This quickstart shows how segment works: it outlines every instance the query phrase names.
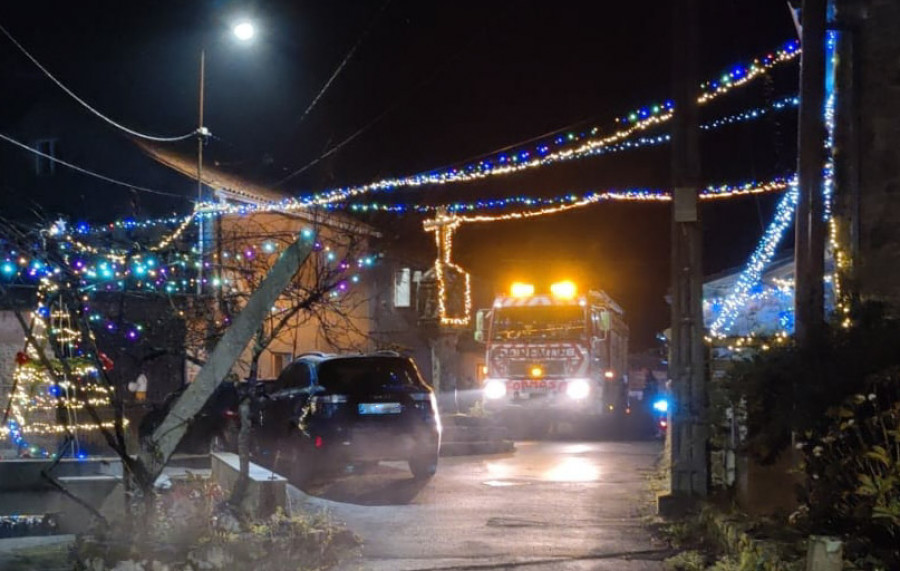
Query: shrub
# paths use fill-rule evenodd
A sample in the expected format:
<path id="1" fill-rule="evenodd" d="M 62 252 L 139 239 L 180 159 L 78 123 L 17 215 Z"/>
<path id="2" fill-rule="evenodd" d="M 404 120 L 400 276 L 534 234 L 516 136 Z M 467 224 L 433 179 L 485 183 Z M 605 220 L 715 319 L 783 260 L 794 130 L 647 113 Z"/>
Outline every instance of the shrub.
<path id="1" fill-rule="evenodd" d="M 813 532 L 851 536 L 850 549 L 860 555 L 872 552 L 892 568 L 900 568 L 900 367 L 873 377 L 867 393 L 854 395 L 827 412 L 828 424 L 823 431 L 808 431 L 800 445 L 804 457 L 802 468 L 807 476 L 801 491 L 802 510 L 798 519 Z"/>
<path id="2" fill-rule="evenodd" d="M 97 571 L 126 568 L 135 570 L 252 569 L 256 571 L 273 571 L 285 569 L 329 569 L 357 548 L 359 540 L 343 527 L 332 522 L 324 512 L 289 516 L 280 511 L 261 521 L 241 521 L 224 501 L 224 493 L 218 485 L 206 479 L 192 477 L 187 480 L 174 482 L 171 489 L 154 497 L 143 526 L 121 524 L 103 532 L 79 536 L 72 551 L 74 569 Z"/>
<path id="3" fill-rule="evenodd" d="M 820 434 L 830 423 L 827 412 L 851 395 L 865 392 L 869 377 L 894 366 L 900 366 L 900 321 L 886 318 L 880 305 L 867 305 L 855 315 L 856 324 L 852 329 L 835 328 L 829 329 L 818 346 L 811 349 L 800 349 L 792 346 L 778 347 L 759 353 L 747 360 L 737 362 L 728 376 L 731 402 L 742 404 L 746 414 L 747 437 L 744 444 L 747 452 L 762 463 L 771 463 L 792 444 L 793 435 L 812 431 Z"/>

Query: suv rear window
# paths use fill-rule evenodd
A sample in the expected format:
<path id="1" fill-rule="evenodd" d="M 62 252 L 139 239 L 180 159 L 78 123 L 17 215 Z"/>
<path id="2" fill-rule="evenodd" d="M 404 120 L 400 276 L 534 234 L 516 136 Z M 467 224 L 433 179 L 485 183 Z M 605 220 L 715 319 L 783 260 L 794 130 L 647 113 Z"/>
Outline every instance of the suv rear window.
<path id="1" fill-rule="evenodd" d="M 318 383 L 329 391 L 348 394 L 375 391 L 385 388 L 413 387 L 425 389 L 414 366 L 407 360 L 402 358 L 382 357 L 361 357 L 359 358 L 336 359 L 325 361 L 319 366 L 318 377 Z"/>

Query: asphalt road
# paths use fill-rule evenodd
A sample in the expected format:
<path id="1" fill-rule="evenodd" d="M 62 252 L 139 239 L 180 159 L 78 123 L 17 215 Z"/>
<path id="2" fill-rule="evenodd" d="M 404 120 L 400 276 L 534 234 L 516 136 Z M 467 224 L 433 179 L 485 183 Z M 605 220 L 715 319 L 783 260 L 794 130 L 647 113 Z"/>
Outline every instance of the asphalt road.
<path id="1" fill-rule="evenodd" d="M 442 458 L 437 475 L 424 485 L 412 479 L 404 463 L 384 463 L 367 473 L 336 478 L 313 485 L 304 492 L 291 487 L 291 501 L 312 508 L 324 508 L 363 538 L 362 560 L 345 563 L 344 569 L 399 571 L 445 569 L 597 570 L 646 571 L 663 569 L 662 559 L 670 555 L 665 546 L 653 540 L 641 521 L 651 508 L 647 484 L 662 447 L 659 442 L 540 442 L 517 442 L 517 451 L 510 455 Z"/>

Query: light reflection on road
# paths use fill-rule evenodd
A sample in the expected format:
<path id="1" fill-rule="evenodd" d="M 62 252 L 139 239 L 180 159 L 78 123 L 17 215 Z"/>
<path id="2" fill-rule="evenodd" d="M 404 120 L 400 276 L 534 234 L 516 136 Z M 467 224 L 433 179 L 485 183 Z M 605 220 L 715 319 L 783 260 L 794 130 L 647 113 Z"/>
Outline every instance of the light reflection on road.
<path id="1" fill-rule="evenodd" d="M 600 480 L 602 472 L 596 455 L 590 454 L 595 447 L 589 444 L 571 444 L 559 446 L 556 454 L 550 455 L 545 454 L 532 456 L 529 452 L 531 443 L 521 443 L 516 459 L 506 458 L 488 461 L 484 463 L 487 479 L 483 483 L 489 486 L 497 487 L 528 483 L 539 481 L 567 483 L 595 482 Z"/>
<path id="2" fill-rule="evenodd" d="M 560 459 L 557 464 L 553 466 L 544 473 L 544 480 L 558 482 L 589 482 L 599 480 L 600 472 L 599 467 L 589 460 L 585 458 L 576 456 L 569 456 Z"/>

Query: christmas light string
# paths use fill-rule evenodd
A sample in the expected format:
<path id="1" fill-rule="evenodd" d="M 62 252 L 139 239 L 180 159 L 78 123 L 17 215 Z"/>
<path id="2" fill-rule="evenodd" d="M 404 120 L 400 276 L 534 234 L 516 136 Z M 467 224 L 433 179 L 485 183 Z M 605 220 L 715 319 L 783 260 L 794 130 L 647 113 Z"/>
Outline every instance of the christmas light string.
<path id="1" fill-rule="evenodd" d="M 745 269 L 741 273 L 732 290 L 723 301 L 721 311 L 711 325 L 710 332 L 713 337 L 722 338 L 727 335 L 739 313 L 746 305 L 750 298 L 750 291 L 761 282 L 763 271 L 770 261 L 792 220 L 799 194 L 795 178 L 789 192 L 783 197 L 776 210 L 775 220 L 771 223 Z M 841 326 L 850 327 L 849 307 L 844 299 L 840 279 L 841 270 L 847 266 L 846 254 L 840 249 L 836 222 L 832 214 L 832 206 L 834 190 L 834 139 L 836 96 L 834 88 L 834 73 L 836 61 L 836 50 L 837 32 L 829 30 L 826 43 L 827 59 L 830 65 L 827 74 L 828 94 L 823 112 L 826 129 L 825 147 L 827 152 L 827 159 L 823 169 L 823 183 L 822 188 L 824 207 L 823 215 L 829 228 L 829 245 L 835 262 L 832 274 L 824 277 L 826 281 L 832 284 L 836 309 L 841 313 Z"/>
<path id="2" fill-rule="evenodd" d="M 348 197 L 334 197 L 287 199 L 278 202 L 255 205 L 239 204 L 205 203 L 198 208 L 199 216 L 210 218 L 222 215 L 246 215 L 256 212 L 287 212 L 319 207 L 334 210 L 344 208 L 360 212 L 378 210 L 400 212 L 412 211 L 433 212 L 437 209 L 444 206 L 451 210 L 455 208 L 469 208 L 450 205 L 430 206 L 414 205 L 407 207 L 399 206 L 380 206 L 377 202 L 367 203 L 356 203 L 348 202 Z M 546 156 L 541 164 L 551 164 L 555 160 L 569 160 L 596 156 L 670 143 L 671 137 L 667 134 L 659 134 L 630 140 L 626 139 L 614 144 L 597 144 L 590 142 L 576 149 Z M 701 125 L 701 129 L 708 131 L 735 124 L 761 118 L 774 111 L 780 111 L 796 107 L 798 100 L 794 95 L 774 101 L 770 106 L 751 109 L 723 117 Z M 481 200 L 476 207 L 485 209 L 504 206 L 495 206 L 500 200 Z M 512 172 L 523 165 L 508 165 L 503 172 Z M 644 201 L 645 197 L 635 194 L 632 198 L 637 201 Z M 661 117 L 668 121 L 670 113 Z M 621 201 L 629 197 L 620 197 Z M 723 197 L 729 194 L 723 192 Z"/>
<path id="3" fill-rule="evenodd" d="M 774 219 L 767 228 L 760 243 L 751 255 L 748 264 L 740 274 L 733 288 L 723 301 L 721 311 L 710 326 L 710 334 L 715 337 L 724 337 L 734 323 L 741 309 L 745 307 L 753 287 L 760 282 L 764 270 L 772 259 L 787 230 L 792 224 L 799 194 L 796 179 L 791 181 L 788 192 L 782 197 L 777 206 Z"/>
<path id="4" fill-rule="evenodd" d="M 426 185 L 478 180 L 493 176 L 509 174 L 558 162 L 591 155 L 599 149 L 622 140 L 637 132 L 662 124 L 671 119 L 674 104 L 670 101 L 662 104 L 643 107 L 616 121 L 628 127 L 599 138 L 594 138 L 600 129 L 591 129 L 591 136 L 576 148 L 551 151 L 547 143 L 539 144 L 531 150 L 520 150 L 501 154 L 493 158 L 460 167 L 399 178 L 387 179 L 359 186 L 339 188 L 313 195 L 304 199 L 317 203 L 344 201 L 350 198 L 371 192 Z M 737 65 L 719 78 L 701 85 L 701 94 L 698 98 L 699 104 L 705 104 L 749 82 L 781 64 L 795 60 L 800 52 L 799 42 L 791 41 L 781 48 L 747 65 Z M 577 141 L 576 135 L 557 136 L 554 142 L 561 145 Z"/>
<path id="5" fill-rule="evenodd" d="M 337 203 L 327 206 L 328 210 L 348 210 L 352 212 L 374 212 L 403 213 L 412 212 L 426 214 L 432 214 L 442 210 L 457 215 L 464 221 L 492 221 L 497 216 L 482 216 L 480 220 L 466 218 L 462 213 L 522 206 L 533 210 L 524 210 L 498 215 L 506 219 L 528 218 L 545 214 L 549 214 L 602 202 L 671 202 L 671 196 L 669 191 L 655 189 L 627 189 L 619 191 L 614 190 L 589 192 L 582 194 L 569 193 L 553 197 L 517 196 L 495 199 L 434 205 L 392 203 L 374 203 L 352 204 Z M 750 182 L 734 185 L 714 185 L 701 190 L 699 196 L 702 201 L 714 201 L 745 196 L 781 192 L 789 186 L 791 179 L 784 177 L 777 177 L 767 182 Z"/>
<path id="6" fill-rule="evenodd" d="M 514 212 L 494 215 L 459 215 L 451 212 L 447 209 L 439 209 L 436 218 L 423 221 L 423 228 L 427 231 L 435 232 L 438 249 L 438 256 L 435 261 L 434 266 L 438 289 L 438 301 L 439 319 L 443 325 L 465 325 L 469 322 L 471 293 L 469 274 L 452 262 L 452 240 L 454 234 L 463 223 L 483 223 L 526 219 L 555 214 L 595 204 L 601 201 L 621 198 L 631 201 L 637 200 L 657 202 L 671 202 L 671 195 L 667 193 L 653 193 L 641 191 L 634 194 L 609 192 L 591 194 L 579 199 L 572 196 L 563 197 L 570 202 L 534 210 Z M 784 203 L 793 204 L 796 200 L 796 186 L 795 179 L 776 179 L 762 185 L 749 183 L 739 187 L 722 186 L 708 188 L 701 196 L 708 200 L 719 199 L 737 194 L 747 195 L 786 189 L 791 189 L 778 205 L 780 209 Z M 463 318 L 450 316 L 447 311 L 447 286 L 444 274 L 444 267 L 450 267 L 464 275 L 466 308 Z M 735 312 L 744 298 L 726 299 L 726 307 L 734 306 Z M 774 255 L 774 251 L 777 243 L 765 246 L 764 252 Z M 769 231 L 780 240 L 780 226 Z M 768 263 L 769 258 L 762 257 L 758 263 L 763 267 Z M 789 225 L 792 210 L 788 210 L 785 214 Z M 755 282 L 750 281 L 747 291 Z M 745 279 L 752 280 L 754 276 L 750 275 Z M 792 192 L 794 196 L 793 203 L 790 198 Z"/>
<path id="7" fill-rule="evenodd" d="M 304 199 L 291 198 L 276 202 L 260 204 L 241 204 L 214 202 L 197 204 L 195 212 L 188 216 L 169 217 L 137 221 L 133 219 L 119 220 L 93 227 L 80 222 L 73 233 L 79 235 L 107 233 L 117 230 L 136 230 L 152 228 L 161 225 L 179 225 L 170 236 L 162 238 L 157 246 L 146 246 L 151 250 L 160 250 L 176 239 L 199 217 L 207 219 L 225 215 L 247 215 L 259 212 L 293 212 L 318 207 L 334 210 L 343 209 L 359 212 L 379 210 L 383 211 L 406 212 L 410 211 L 433 212 L 441 206 L 416 205 L 404 206 L 384 206 L 377 203 L 351 203 L 344 201 Z M 727 126 L 758 119 L 772 113 L 797 107 L 799 99 L 793 95 L 776 100 L 768 106 L 750 109 L 701 124 L 701 130 L 709 131 Z M 626 140 L 616 143 L 583 150 L 571 158 L 585 158 L 670 143 L 671 137 L 667 133 Z M 500 204 L 503 199 L 478 201 L 471 206 L 444 205 L 450 210 L 479 208 L 483 209 L 502 208 L 509 204 Z M 571 134 L 559 138 L 566 141 L 584 139 L 584 133 L 577 135 Z M 520 199 L 523 204 L 528 205 L 528 199 Z M 644 199 L 636 197 L 639 201 Z"/>

